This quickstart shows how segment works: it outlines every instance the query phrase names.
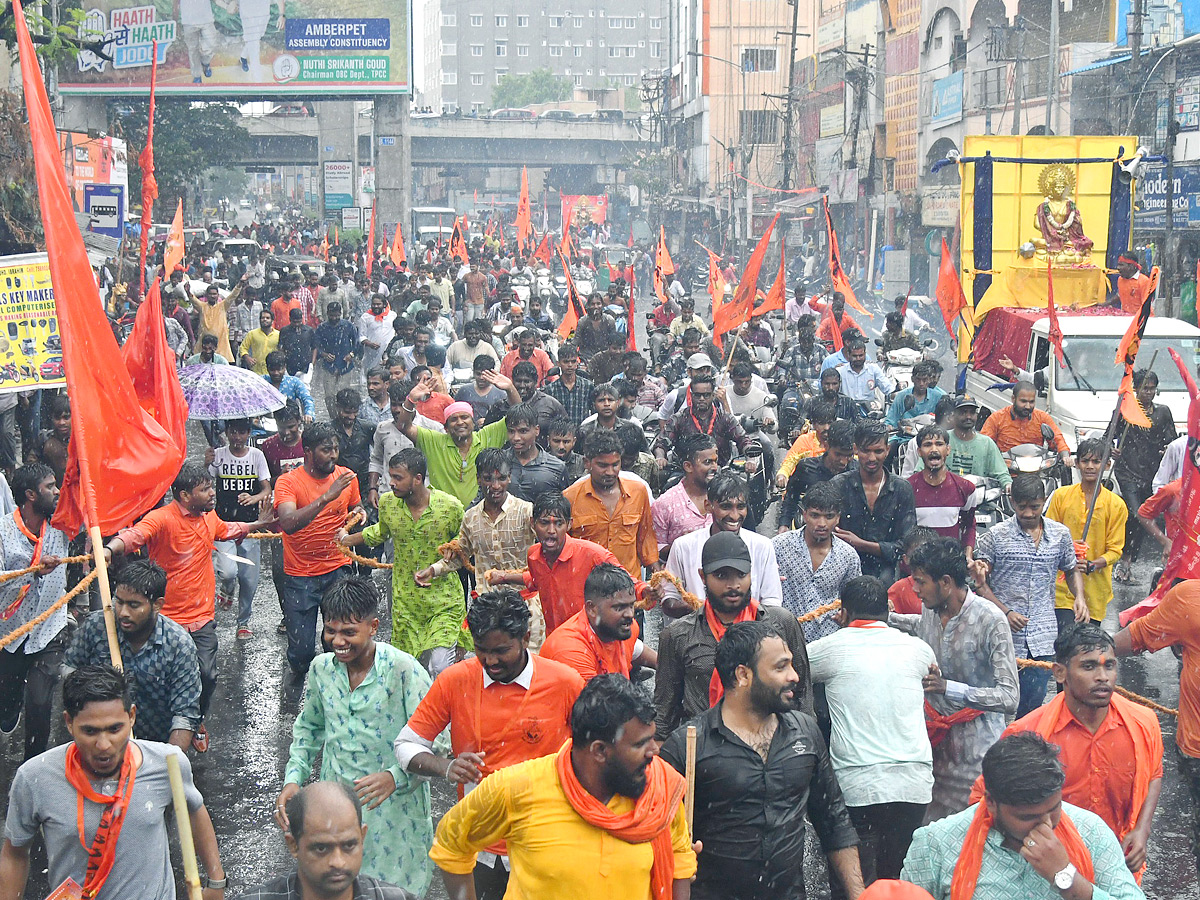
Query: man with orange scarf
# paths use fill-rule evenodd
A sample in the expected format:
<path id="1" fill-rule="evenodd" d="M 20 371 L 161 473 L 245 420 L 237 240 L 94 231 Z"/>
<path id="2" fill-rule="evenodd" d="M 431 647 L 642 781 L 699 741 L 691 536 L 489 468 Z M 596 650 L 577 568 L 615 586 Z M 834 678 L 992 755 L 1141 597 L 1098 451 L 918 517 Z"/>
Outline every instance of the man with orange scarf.
<path id="1" fill-rule="evenodd" d="M 473 876 L 476 853 L 500 840 L 507 841 L 511 869 L 509 894 L 541 900 L 642 900 L 688 900 L 696 863 L 683 809 L 685 779 L 657 756 L 652 709 L 625 677 L 610 673 L 590 680 L 576 701 L 571 714 L 571 737 L 557 753 L 508 767 L 488 777 L 448 812 L 439 824 L 430 856 L 442 870 L 448 895 L 459 900 L 475 900 Z"/>
<path id="2" fill-rule="evenodd" d="M 859 839 L 843 798 L 824 739 L 814 716 L 793 708 L 792 701 L 801 684 L 788 647 L 778 632 L 763 622 L 731 623 L 717 646 L 715 666 L 724 694 L 714 707 L 692 721 L 697 733 L 694 837 L 704 846 L 691 896 L 697 900 L 788 900 L 804 896 L 804 839 L 806 814 L 827 856 L 831 882 L 835 874 L 849 900 L 856 900 L 863 890 L 858 851 Z M 662 748 L 662 758 L 682 773 L 686 769 L 685 729 L 677 729 Z"/>
<path id="3" fill-rule="evenodd" d="M 706 539 L 701 551 L 700 568 L 706 599 L 700 609 L 670 623 L 660 636 L 655 692 L 659 739 L 665 740 L 678 725 L 707 711 L 723 696 L 723 686 L 715 670 L 716 647 L 731 623 L 758 620 L 771 627 L 782 636 L 793 658 L 793 666 L 800 677 L 799 685 L 793 694 L 793 702 L 797 709 L 811 710 L 808 660 L 804 634 L 794 614 L 778 606 L 764 605 L 752 597 L 752 555 L 740 532 L 719 531 Z"/>
<path id="4" fill-rule="evenodd" d="M 174 900 L 176 894 L 164 811 L 173 805 L 166 759 L 176 753 L 196 850 L 205 871 L 203 900 L 221 900 L 226 884 L 212 821 L 193 782 L 190 762 L 176 746 L 131 738 L 136 711 L 125 675 L 108 665 L 80 667 L 63 680 L 63 702 L 66 727 L 73 740 L 28 760 L 18 769 L 11 786 L 3 847 L 0 851 L 0 899 L 11 900 L 24 896 L 30 865 L 30 848 L 39 831 L 44 841 L 51 889 L 72 880 L 87 900 Z"/>
<path id="5" fill-rule="evenodd" d="M 985 798 L 965 810 L 917 830 L 900 878 L 925 889 L 937 900 L 967 900 L 989 898 L 1017 898 L 1029 900 L 1145 900 L 1125 863 L 1124 853 L 1114 834 L 1098 815 L 1063 802 L 1064 775 L 1057 748 L 1035 732 L 1024 732 L 1003 738 L 989 749 L 982 762 Z"/>
<path id="6" fill-rule="evenodd" d="M 937 660 L 924 678 L 926 724 L 933 749 L 934 786 L 926 820 L 933 820 L 963 810 L 970 802 L 970 791 L 987 750 L 999 737 L 1020 699 L 1012 634 L 1007 622 L 997 607 L 967 588 L 967 564 L 964 547 L 955 539 L 943 538 L 926 542 L 908 553 L 914 588 L 922 603 L 921 615 L 891 614 L 890 625 L 921 638 L 932 648 Z"/>
<path id="7" fill-rule="evenodd" d="M 1163 745 L 1160 725 L 1155 712 L 1115 693 L 1117 661 L 1113 640 L 1098 624 L 1081 623 L 1062 631 L 1055 642 L 1054 677 L 1063 687 L 1050 702 L 1011 724 L 1003 736 L 1032 730 L 1058 746 L 1065 775 L 1063 798 L 1100 816 L 1120 840 L 1127 864 L 1139 883 L 1146 864 L 1146 850 L 1162 784 Z M 977 780 L 971 799 L 981 798 L 984 788 L 982 778 Z"/>
<path id="8" fill-rule="evenodd" d="M 624 569 L 611 563 L 599 563 L 587 576 L 584 586 L 584 609 L 575 614 L 549 635 L 540 651 L 541 656 L 564 664 L 576 671 L 587 681 L 599 675 L 613 673 L 629 677 L 634 664 L 654 668 L 657 662 L 656 652 L 641 641 L 634 616 L 636 597 L 634 580 Z"/>

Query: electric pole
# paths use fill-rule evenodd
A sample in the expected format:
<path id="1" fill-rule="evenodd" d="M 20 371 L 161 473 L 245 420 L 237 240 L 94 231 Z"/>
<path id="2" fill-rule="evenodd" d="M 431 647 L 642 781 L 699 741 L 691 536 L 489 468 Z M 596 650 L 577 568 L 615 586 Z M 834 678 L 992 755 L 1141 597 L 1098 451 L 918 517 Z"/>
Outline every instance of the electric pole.
<path id="1" fill-rule="evenodd" d="M 795 79 L 799 0 L 789 0 L 793 11 L 792 19 L 787 91 L 785 100 L 784 137 L 782 168 L 782 187 L 785 191 L 792 187 L 792 171 L 794 164 L 794 137 Z"/>
<path id="2" fill-rule="evenodd" d="M 1059 0 L 1050 0 L 1050 29 L 1047 68 L 1046 106 L 1044 127 L 1045 135 L 1051 135 L 1053 127 L 1053 110 L 1058 78 L 1057 66 L 1058 60 L 1060 17 Z"/>

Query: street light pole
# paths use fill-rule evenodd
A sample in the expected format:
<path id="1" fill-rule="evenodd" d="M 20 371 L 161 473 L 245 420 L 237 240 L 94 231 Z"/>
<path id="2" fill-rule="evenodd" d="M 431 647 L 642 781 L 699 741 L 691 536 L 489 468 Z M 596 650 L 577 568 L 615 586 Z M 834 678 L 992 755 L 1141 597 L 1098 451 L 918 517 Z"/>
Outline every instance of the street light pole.
<path id="1" fill-rule="evenodd" d="M 792 186 L 791 182 L 794 163 L 794 146 L 793 139 L 795 96 L 795 75 L 798 21 L 800 0 L 789 0 L 793 8 L 787 89 L 785 104 L 783 157 L 782 162 L 782 188 L 788 191 Z"/>

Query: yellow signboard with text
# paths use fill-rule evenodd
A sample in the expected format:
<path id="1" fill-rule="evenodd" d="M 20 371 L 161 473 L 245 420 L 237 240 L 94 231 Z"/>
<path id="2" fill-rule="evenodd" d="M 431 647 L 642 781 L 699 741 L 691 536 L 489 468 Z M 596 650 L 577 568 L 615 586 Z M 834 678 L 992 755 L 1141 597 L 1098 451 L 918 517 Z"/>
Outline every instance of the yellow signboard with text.
<path id="1" fill-rule="evenodd" d="M 62 358 L 62 349 L 56 314 L 54 295 L 46 253 L 0 257 L 0 393 L 61 386 L 66 384 Z"/>

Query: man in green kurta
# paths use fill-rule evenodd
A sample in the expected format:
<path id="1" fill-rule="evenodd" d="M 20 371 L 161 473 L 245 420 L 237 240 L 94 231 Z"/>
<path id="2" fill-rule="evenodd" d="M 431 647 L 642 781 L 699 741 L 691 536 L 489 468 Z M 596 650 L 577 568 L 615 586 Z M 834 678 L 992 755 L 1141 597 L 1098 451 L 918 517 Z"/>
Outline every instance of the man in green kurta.
<path id="1" fill-rule="evenodd" d="M 343 543 L 350 546 L 362 543 L 375 547 L 391 537 L 394 548 L 393 571 L 393 614 L 392 645 L 422 660 L 433 677 L 455 662 L 457 647 L 472 649 L 471 638 L 464 625 L 466 610 L 463 588 L 457 573 L 450 573 L 433 579 L 428 587 L 419 585 L 413 575 L 442 558 L 437 548 L 457 537 L 463 520 L 464 506 L 455 496 L 426 486 L 427 460 L 419 449 L 409 448 L 396 453 L 388 462 L 392 492 L 381 495 L 379 503 L 379 521 L 358 534 L 344 536 Z"/>
<path id="2" fill-rule="evenodd" d="M 448 493 L 457 498 L 464 508 L 473 502 L 477 493 L 476 459 L 483 449 L 503 447 L 507 440 L 507 428 L 503 420 L 489 424 L 476 431 L 473 410 L 469 403 L 459 401 L 445 406 L 445 433 L 414 426 L 415 404 L 426 403 L 432 390 L 427 386 L 418 385 L 412 389 L 399 414 L 396 425 L 422 452 L 427 459 L 430 484 L 434 489 Z M 493 370 L 487 370 L 481 377 L 508 394 L 508 403 L 514 406 L 522 402 L 510 379 Z"/>
<path id="3" fill-rule="evenodd" d="M 352 785 L 363 806 L 363 823 L 367 826 L 361 872 L 423 896 L 431 883 L 432 869 L 428 854 L 433 838 L 429 784 L 403 771 L 396 763 L 392 742 L 416 709 L 432 683 L 428 673 L 412 655 L 373 640 L 378 624 L 378 593 L 371 581 L 350 576 L 331 585 L 322 599 L 323 640 L 334 652 L 319 655 L 311 666 L 303 708 L 295 722 L 283 788 L 276 802 L 275 820 L 287 831 L 286 803 L 310 777 L 318 753 L 322 759 L 319 779 Z"/>

